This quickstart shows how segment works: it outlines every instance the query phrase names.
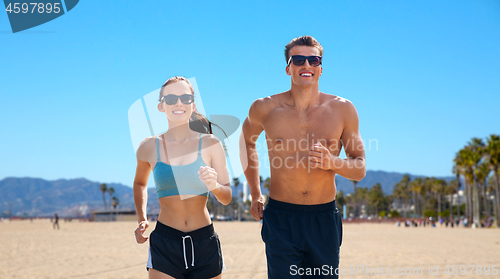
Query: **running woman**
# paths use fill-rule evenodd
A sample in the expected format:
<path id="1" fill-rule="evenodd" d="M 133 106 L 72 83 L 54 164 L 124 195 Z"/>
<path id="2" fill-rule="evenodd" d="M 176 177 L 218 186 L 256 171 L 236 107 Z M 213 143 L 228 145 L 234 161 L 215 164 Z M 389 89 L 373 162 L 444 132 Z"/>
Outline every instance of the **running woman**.
<path id="1" fill-rule="evenodd" d="M 150 278 L 220 278 L 224 267 L 222 253 L 218 236 L 214 230 L 206 205 L 209 191 L 223 204 L 228 205 L 232 197 L 224 150 L 221 143 L 212 133 L 212 124 L 196 110 L 193 87 L 186 78 L 175 76 L 166 81 L 160 91 L 158 110 L 166 115 L 169 129 L 164 133 L 158 136 L 146 138 L 137 150 L 137 166 L 133 189 L 136 209 L 138 217 L 138 226 L 134 233 L 139 244 L 149 241 L 150 245 L 147 267 Z M 143 235 L 149 225 L 146 212 L 147 196 L 147 183 L 151 170 L 154 177 L 156 192 L 159 199 L 160 211 L 156 227 L 149 237 Z"/>

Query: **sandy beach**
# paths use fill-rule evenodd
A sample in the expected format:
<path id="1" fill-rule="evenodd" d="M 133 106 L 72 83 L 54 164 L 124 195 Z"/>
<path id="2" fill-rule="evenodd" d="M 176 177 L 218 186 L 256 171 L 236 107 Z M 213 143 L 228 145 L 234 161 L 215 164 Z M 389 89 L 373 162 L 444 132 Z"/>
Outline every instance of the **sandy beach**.
<path id="1" fill-rule="evenodd" d="M 49 220 L 4 221 L 0 223 L 0 278 L 147 278 L 146 266 L 148 246 L 136 244 L 133 232 L 135 228 L 135 222 L 60 222 L 60 230 L 54 230 Z M 398 227 L 394 224 L 345 224 L 343 242 L 341 249 L 340 267 L 345 277 L 366 278 L 374 276 L 386 278 L 402 277 L 398 272 L 409 278 L 500 278 L 500 274 L 494 275 L 485 275 L 486 268 L 497 264 L 496 268 L 500 273 L 500 229 L 432 228 L 412 228 Z M 264 245 L 260 237 L 260 224 L 256 222 L 215 222 L 214 226 L 220 237 L 226 268 L 222 278 L 267 278 Z M 452 265 L 457 265 L 458 272 L 461 265 L 466 268 L 466 275 L 452 275 Z M 366 274 L 366 268 L 371 268 L 372 276 Z M 472 270 L 470 265 L 481 266 Z M 156 224 L 152 222 L 149 233 Z M 449 274 L 444 273 L 449 265 Z M 429 276 L 429 267 L 433 274 Z M 387 275 L 390 268 L 392 275 Z"/>

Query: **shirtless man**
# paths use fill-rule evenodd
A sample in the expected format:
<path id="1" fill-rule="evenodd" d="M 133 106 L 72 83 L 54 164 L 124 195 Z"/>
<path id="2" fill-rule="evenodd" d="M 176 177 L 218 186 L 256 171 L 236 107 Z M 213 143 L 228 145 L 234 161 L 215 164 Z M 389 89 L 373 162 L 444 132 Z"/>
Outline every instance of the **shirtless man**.
<path id="1" fill-rule="evenodd" d="M 304 36 L 292 40 L 286 47 L 285 54 L 287 63 L 286 73 L 291 76 L 291 90 L 257 100 L 251 105 L 248 118 L 244 121 L 241 148 L 241 159 L 252 197 L 251 213 L 256 220 L 264 219 L 261 234 L 266 246 L 266 253 L 268 265 L 268 278 L 298 278 L 309 275 L 331 278 L 338 278 L 335 271 L 338 267 L 340 247 L 342 240 L 342 224 L 340 214 L 335 204 L 336 189 L 335 180 L 336 174 L 352 180 L 360 181 L 366 175 L 364 147 L 358 128 L 358 114 L 350 100 L 320 92 L 318 82 L 322 72 L 321 60 L 324 48 L 312 37 Z M 256 148 L 256 141 L 262 131 L 265 131 L 271 170 L 271 180 L 269 190 L 269 201 L 264 211 L 265 200 L 260 191 L 258 155 Z M 347 159 L 341 159 L 339 155 L 343 146 L 345 150 Z"/>

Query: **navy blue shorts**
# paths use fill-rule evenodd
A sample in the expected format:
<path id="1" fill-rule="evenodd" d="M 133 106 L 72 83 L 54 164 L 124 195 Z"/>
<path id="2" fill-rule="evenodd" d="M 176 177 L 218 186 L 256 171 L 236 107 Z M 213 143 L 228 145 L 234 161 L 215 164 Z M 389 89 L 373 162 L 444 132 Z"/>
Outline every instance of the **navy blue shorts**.
<path id="1" fill-rule="evenodd" d="M 161 223 L 158 221 L 154 230 L 150 235 L 149 239 L 150 243 L 149 256 L 147 265 L 147 269 L 152 268 L 176 278 L 211 278 L 219 275 L 225 268 L 219 239 L 214 229 L 212 224 L 190 232 L 183 232 Z"/>
<path id="2" fill-rule="evenodd" d="M 329 203 L 314 205 L 300 205 L 277 201 L 270 198 L 263 214 L 263 222 L 261 235 L 266 247 L 266 252 L 268 271 L 268 278 L 272 279 L 281 278 L 338 278 L 335 271 L 338 267 L 340 248 L 342 241 L 342 222 L 340 212 L 336 207 L 335 200 Z"/>

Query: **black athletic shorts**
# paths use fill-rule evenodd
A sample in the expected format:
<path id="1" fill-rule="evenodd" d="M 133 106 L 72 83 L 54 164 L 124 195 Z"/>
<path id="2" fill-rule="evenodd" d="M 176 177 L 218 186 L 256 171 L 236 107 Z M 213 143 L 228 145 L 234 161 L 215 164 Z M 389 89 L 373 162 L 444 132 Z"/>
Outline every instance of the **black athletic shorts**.
<path id="1" fill-rule="evenodd" d="M 150 243 L 149 256 L 147 265 L 147 269 L 152 268 L 178 279 L 185 278 L 208 279 L 219 275 L 225 268 L 223 261 L 223 257 L 218 236 L 215 231 L 212 224 L 202 228 L 189 232 L 183 232 L 163 224 L 158 221 L 155 229 L 150 235 L 149 239 Z"/>
<path id="2" fill-rule="evenodd" d="M 334 201 L 325 204 L 311 205 L 297 205 L 270 199 L 263 213 L 263 222 L 261 235 L 266 247 L 266 252 L 268 272 L 268 278 L 272 279 L 281 278 L 338 278 L 336 270 L 339 264 L 339 256 L 342 239 L 342 222 L 340 213 Z"/>

